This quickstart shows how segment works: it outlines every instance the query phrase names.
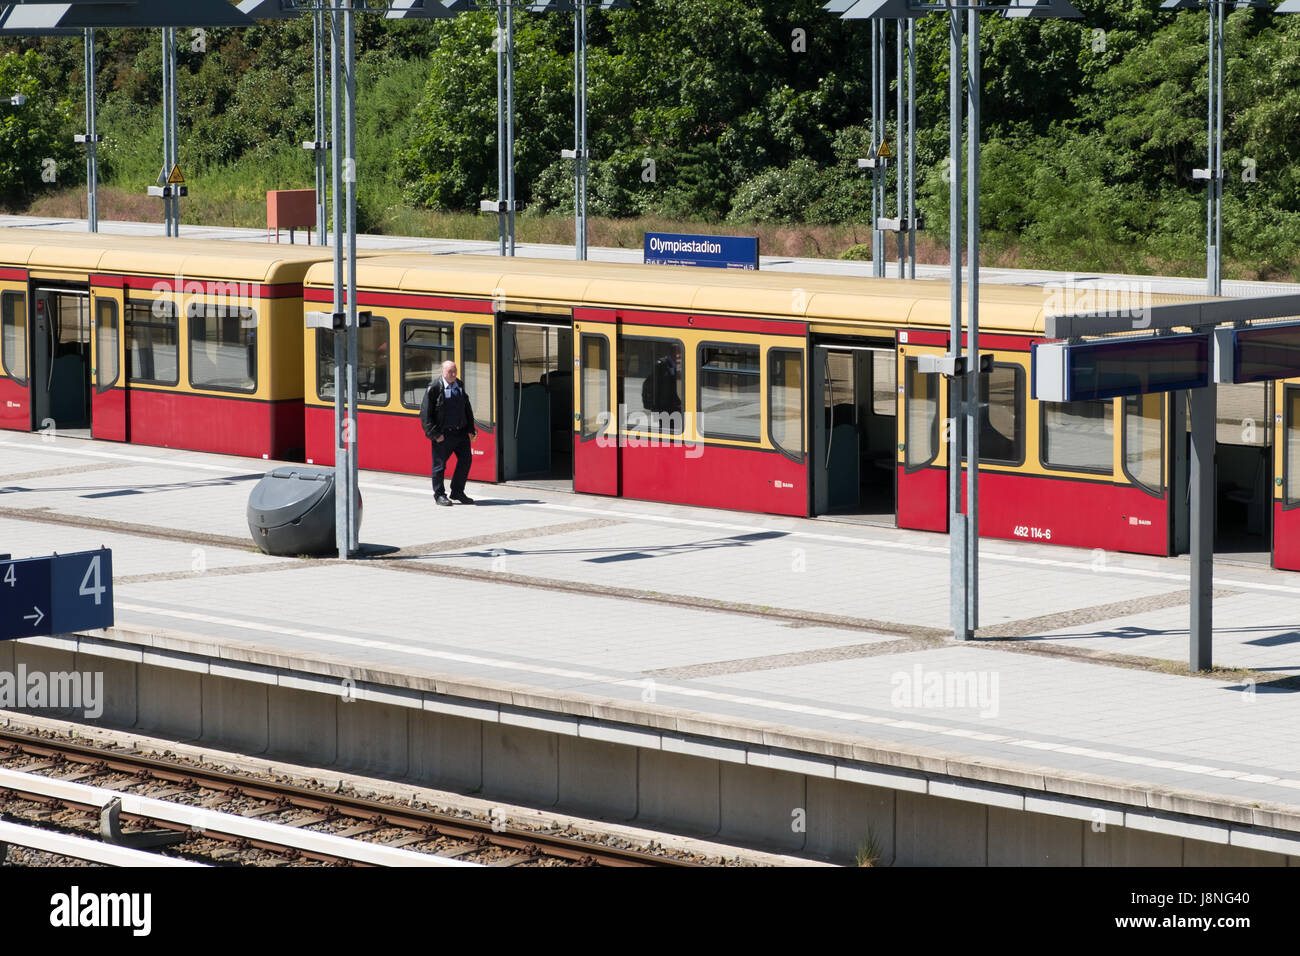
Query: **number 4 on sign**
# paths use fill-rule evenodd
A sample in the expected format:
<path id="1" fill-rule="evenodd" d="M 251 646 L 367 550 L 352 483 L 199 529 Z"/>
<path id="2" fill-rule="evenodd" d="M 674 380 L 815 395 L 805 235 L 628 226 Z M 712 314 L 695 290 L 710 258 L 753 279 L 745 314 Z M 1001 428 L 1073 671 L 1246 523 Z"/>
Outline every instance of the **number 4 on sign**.
<path id="1" fill-rule="evenodd" d="M 97 606 L 101 604 L 103 595 L 107 589 L 101 583 L 100 556 L 96 555 L 92 559 L 82 580 L 79 590 L 80 596 L 93 596 Z"/>
<path id="2" fill-rule="evenodd" d="M 8 584 L 11 588 L 16 586 L 16 579 L 15 566 L 11 563 L 7 569 L 3 579 L 4 583 Z"/>

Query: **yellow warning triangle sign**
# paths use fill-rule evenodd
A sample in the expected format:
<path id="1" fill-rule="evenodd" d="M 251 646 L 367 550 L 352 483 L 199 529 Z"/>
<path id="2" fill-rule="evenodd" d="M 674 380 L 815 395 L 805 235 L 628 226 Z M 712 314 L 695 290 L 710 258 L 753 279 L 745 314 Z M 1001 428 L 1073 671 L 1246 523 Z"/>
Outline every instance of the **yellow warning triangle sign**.
<path id="1" fill-rule="evenodd" d="M 880 158 L 888 158 L 892 156 L 892 153 L 887 139 L 883 139 L 877 152 L 877 156 Z"/>
<path id="2" fill-rule="evenodd" d="M 181 184 L 185 182 L 184 178 L 179 168 L 179 164 L 174 164 L 167 178 L 167 184 Z"/>

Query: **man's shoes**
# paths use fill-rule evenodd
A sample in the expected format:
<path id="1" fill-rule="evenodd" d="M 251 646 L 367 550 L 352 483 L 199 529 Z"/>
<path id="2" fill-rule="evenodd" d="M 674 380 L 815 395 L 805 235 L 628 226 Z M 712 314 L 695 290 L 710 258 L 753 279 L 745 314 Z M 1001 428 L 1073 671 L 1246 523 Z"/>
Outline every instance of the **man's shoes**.
<path id="1" fill-rule="evenodd" d="M 462 492 L 460 493 L 453 493 L 451 497 L 454 501 L 464 504 L 470 505 L 474 504 L 474 500 Z"/>
<path id="2" fill-rule="evenodd" d="M 452 501 L 444 494 L 435 494 L 435 500 L 437 505 L 444 506 L 452 506 Z"/>

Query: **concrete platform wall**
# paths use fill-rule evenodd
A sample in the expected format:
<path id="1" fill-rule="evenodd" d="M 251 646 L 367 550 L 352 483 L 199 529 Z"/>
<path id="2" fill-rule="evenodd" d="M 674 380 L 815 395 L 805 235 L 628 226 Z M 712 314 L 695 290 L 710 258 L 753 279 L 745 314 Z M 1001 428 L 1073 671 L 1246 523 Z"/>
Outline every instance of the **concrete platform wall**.
<path id="1" fill-rule="evenodd" d="M 59 648 L 56 639 L 43 644 L 0 642 L 0 670 L 82 671 L 104 674 L 103 715 L 95 721 L 67 709 L 46 714 L 263 756 L 399 779 L 480 796 L 849 864 L 916 866 L 1129 866 L 1300 865 L 1300 834 L 1067 798 L 847 761 L 835 761 L 705 737 L 694 737 L 438 694 L 140 650 Z"/>

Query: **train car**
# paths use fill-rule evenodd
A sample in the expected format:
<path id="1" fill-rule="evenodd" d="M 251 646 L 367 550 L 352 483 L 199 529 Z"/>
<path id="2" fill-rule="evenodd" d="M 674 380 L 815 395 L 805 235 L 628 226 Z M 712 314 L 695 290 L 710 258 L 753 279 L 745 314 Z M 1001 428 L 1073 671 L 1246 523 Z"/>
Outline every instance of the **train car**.
<path id="1" fill-rule="evenodd" d="M 1300 380 L 1290 380 L 1274 384 L 1274 422 L 1265 424 L 1271 434 L 1275 428 L 1280 437 L 1272 443 L 1271 474 L 1261 462 L 1255 484 L 1266 489 L 1272 488 L 1271 501 L 1274 567 L 1300 571 Z M 1247 521 L 1252 519 L 1248 510 Z"/>
<path id="2" fill-rule="evenodd" d="M 0 237 L 0 427 L 267 458 L 301 459 L 303 453 L 302 280 L 309 266 L 330 254 L 327 250 L 228 242 L 6 229 Z"/>
<path id="3" fill-rule="evenodd" d="M 919 372 L 919 357 L 948 351 L 949 300 L 947 283 L 475 257 L 392 255 L 359 263 L 358 304 L 375 318 L 360 334 L 358 441 L 362 467 L 428 474 L 430 450 L 417 422 L 420 398 L 445 358 L 457 360 L 480 422 L 471 475 L 474 480 L 534 483 L 577 491 L 789 515 L 824 516 L 945 532 L 950 509 L 946 474 L 951 436 L 949 382 Z M 1040 288 L 988 284 L 981 288 L 982 350 L 996 361 L 981 391 L 981 535 L 1163 556 L 1187 551 L 1187 418 L 1183 393 L 1065 404 L 1035 402 L 1030 395 L 1031 346 L 1042 339 L 1049 294 Z M 1278 567 L 1300 567 L 1300 384 L 1220 387 L 1220 533 L 1227 551 L 1272 551 Z M 312 330 L 305 349 L 307 455 L 318 464 L 333 462 L 333 332 Z M 332 271 L 320 265 L 308 272 L 303 293 L 307 309 L 332 300 Z M 1150 305 L 1190 298 L 1153 295 Z"/>

